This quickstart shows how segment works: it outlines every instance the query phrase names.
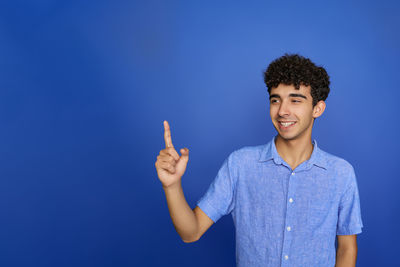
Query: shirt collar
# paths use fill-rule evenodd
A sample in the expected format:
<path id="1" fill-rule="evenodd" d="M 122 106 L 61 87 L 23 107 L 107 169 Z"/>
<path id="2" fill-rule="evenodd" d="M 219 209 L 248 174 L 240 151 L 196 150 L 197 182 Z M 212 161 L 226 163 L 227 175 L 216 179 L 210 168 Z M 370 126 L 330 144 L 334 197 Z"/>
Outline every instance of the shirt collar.
<path id="1" fill-rule="evenodd" d="M 276 136 L 274 136 L 270 142 L 263 146 L 262 150 L 260 155 L 259 162 L 267 161 L 272 159 L 275 163 L 275 164 L 279 165 L 284 163 L 284 161 L 280 156 L 277 151 L 275 144 L 275 140 Z M 327 165 L 324 154 L 322 152 L 317 145 L 317 141 L 314 139 L 312 143 L 314 144 L 313 153 L 312 151 L 311 157 L 304 163 L 306 163 L 306 167 L 304 168 L 309 169 L 313 165 L 327 169 Z"/>

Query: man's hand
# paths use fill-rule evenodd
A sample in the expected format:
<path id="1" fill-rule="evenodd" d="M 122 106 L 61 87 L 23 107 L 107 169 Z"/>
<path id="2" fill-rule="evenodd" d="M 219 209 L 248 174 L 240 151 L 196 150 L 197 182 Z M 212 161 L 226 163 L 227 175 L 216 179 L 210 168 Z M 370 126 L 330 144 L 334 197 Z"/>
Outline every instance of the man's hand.
<path id="1" fill-rule="evenodd" d="M 187 164 L 189 157 L 189 150 L 186 148 L 181 149 L 180 151 L 182 155 L 180 157 L 175 149 L 172 143 L 170 128 L 168 122 L 164 120 L 164 136 L 166 148 L 160 151 L 159 155 L 157 156 L 157 160 L 155 164 L 159 179 L 165 189 L 178 183 L 183 175 L 186 169 Z"/>

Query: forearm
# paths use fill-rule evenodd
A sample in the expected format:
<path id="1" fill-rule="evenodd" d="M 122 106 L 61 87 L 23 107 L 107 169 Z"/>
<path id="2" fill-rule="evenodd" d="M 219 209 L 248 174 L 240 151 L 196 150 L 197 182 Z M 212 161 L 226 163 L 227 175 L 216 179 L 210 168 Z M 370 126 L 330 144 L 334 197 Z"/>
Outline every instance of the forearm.
<path id="1" fill-rule="evenodd" d="M 169 211 L 172 221 L 177 232 L 180 236 L 184 242 L 190 242 L 195 240 L 196 238 L 198 226 L 197 221 L 195 214 L 188 204 L 184 196 L 183 190 L 180 182 L 173 186 L 166 188 L 163 187 L 165 193 Z"/>
<path id="2" fill-rule="evenodd" d="M 335 267 L 355 267 L 356 265 L 357 250 L 355 249 L 342 249 L 338 248 L 336 255 L 336 262 Z"/>

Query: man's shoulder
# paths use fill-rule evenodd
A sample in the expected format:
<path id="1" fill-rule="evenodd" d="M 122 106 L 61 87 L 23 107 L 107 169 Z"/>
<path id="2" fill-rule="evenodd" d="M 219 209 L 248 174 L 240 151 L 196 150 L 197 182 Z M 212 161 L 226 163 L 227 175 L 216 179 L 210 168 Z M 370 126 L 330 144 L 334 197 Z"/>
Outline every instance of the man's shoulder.
<path id="1" fill-rule="evenodd" d="M 260 152 L 261 154 L 265 149 L 268 144 L 263 144 L 259 145 L 251 145 L 243 146 L 233 151 L 229 156 L 232 160 L 236 161 L 251 160 L 259 160 L 260 156 Z"/>
<path id="2" fill-rule="evenodd" d="M 354 169 L 351 163 L 345 159 L 336 155 L 334 155 L 330 153 L 323 150 L 319 149 L 320 157 L 321 157 L 325 160 L 327 167 L 336 173 L 345 173 L 354 172 Z"/>

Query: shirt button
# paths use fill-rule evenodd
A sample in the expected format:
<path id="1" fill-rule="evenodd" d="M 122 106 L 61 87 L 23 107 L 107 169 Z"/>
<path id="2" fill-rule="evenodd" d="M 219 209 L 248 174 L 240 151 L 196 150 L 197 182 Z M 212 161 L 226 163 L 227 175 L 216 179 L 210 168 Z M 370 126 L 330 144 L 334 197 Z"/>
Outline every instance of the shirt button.
<path id="1" fill-rule="evenodd" d="M 289 202 L 292 203 L 293 201 L 292 197 L 291 199 L 290 197 Z"/>
<path id="2" fill-rule="evenodd" d="M 287 228 L 287 231 L 291 231 L 291 227 L 289 225 Z"/>
<path id="3" fill-rule="evenodd" d="M 293 171 L 291 175 L 295 175 L 295 171 L 294 173 Z"/>
<path id="4" fill-rule="evenodd" d="M 288 255 L 286 255 L 284 256 L 285 260 L 288 260 Z"/>

